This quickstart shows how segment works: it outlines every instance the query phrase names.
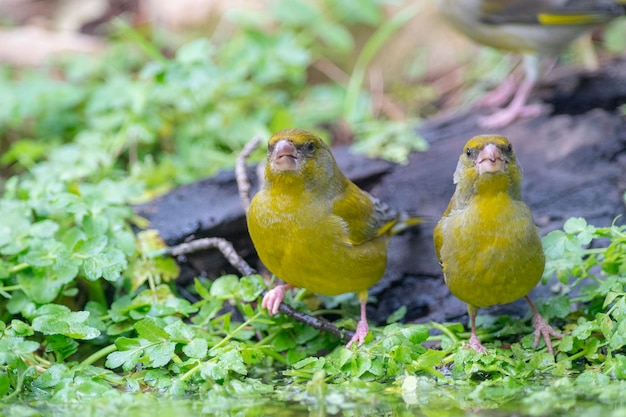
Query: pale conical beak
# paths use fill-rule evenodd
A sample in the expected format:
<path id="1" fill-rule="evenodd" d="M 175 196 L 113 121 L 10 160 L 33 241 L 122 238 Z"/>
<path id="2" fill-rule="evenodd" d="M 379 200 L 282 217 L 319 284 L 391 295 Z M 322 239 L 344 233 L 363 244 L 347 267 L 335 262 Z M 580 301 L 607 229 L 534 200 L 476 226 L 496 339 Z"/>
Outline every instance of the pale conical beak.
<path id="1" fill-rule="evenodd" d="M 484 147 L 478 155 L 476 162 L 476 167 L 479 175 L 484 173 L 504 171 L 505 165 L 505 161 L 503 157 L 501 152 L 496 145 L 489 143 Z"/>
<path id="2" fill-rule="evenodd" d="M 270 158 L 272 168 L 277 171 L 292 171 L 297 169 L 298 158 L 297 157 L 296 148 L 293 143 L 287 140 L 280 140 L 275 144 L 273 152 Z"/>

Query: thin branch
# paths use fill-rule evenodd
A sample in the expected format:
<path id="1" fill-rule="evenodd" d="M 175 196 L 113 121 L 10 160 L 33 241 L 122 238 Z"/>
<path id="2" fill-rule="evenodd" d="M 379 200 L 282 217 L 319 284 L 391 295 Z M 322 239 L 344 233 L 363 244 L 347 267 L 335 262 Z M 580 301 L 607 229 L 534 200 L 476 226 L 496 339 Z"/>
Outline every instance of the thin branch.
<path id="1" fill-rule="evenodd" d="M 251 184 L 247 176 L 246 162 L 251 154 L 258 146 L 262 138 L 255 136 L 246 144 L 236 159 L 235 169 L 235 173 L 240 199 L 245 213 L 247 214 L 250 203 L 251 202 L 250 195 Z"/>
<path id="2" fill-rule="evenodd" d="M 314 317 L 294 309 L 285 303 L 281 303 L 279 307 L 279 312 L 287 315 L 307 325 L 316 329 L 330 333 L 340 339 L 343 339 L 348 341 L 352 339 L 354 335 L 354 331 L 340 328 L 334 324 L 326 320 Z M 264 296 L 267 291 L 263 291 Z"/>
<path id="3" fill-rule="evenodd" d="M 203 238 L 167 248 L 165 254 L 175 257 L 181 255 L 200 251 L 212 248 L 217 248 L 221 252 L 231 265 L 239 271 L 243 275 L 251 275 L 257 273 L 236 251 L 231 243 L 225 239 L 221 238 Z M 332 334 L 338 338 L 349 340 L 353 337 L 354 332 L 346 329 L 341 329 L 326 320 L 310 316 L 297 310 L 282 302 L 279 308 L 280 312 L 312 327 Z M 263 290 L 262 295 L 264 296 L 267 291 Z"/>
<path id="4" fill-rule="evenodd" d="M 166 254 L 174 257 L 185 254 L 192 253 L 212 248 L 217 248 L 221 252 L 231 265 L 237 269 L 242 275 L 251 275 L 256 273 L 254 269 L 250 267 L 247 263 L 237 252 L 229 241 L 225 239 L 212 237 L 213 238 L 203 238 L 180 244 L 167 249 Z"/>

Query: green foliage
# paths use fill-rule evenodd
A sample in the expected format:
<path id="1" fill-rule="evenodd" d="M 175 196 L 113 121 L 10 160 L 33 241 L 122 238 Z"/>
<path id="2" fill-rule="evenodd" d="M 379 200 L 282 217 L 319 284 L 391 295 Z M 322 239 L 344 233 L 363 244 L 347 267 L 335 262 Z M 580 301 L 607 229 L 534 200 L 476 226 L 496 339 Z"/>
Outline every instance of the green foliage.
<path id="1" fill-rule="evenodd" d="M 70 383 L 100 394 L 102 388 L 125 384 L 130 391 L 152 386 L 179 390 L 202 384 L 229 383 L 247 376 L 254 364 L 294 363 L 323 349 L 333 349 L 338 342 L 303 325 L 285 321 L 274 328 L 266 315 L 255 311 L 246 303 L 254 301 L 265 286 L 259 277 L 224 276 L 212 283 L 198 281 L 193 289 L 203 301 L 194 304 L 176 295 L 174 281 L 179 271 L 173 259 L 156 256 L 165 245 L 153 231 L 133 232 L 132 226 L 144 227 L 144 221 L 135 217 L 129 205 L 180 184 L 215 173 L 220 167 L 231 166 L 238 151 L 254 135 L 268 136 L 275 130 L 292 125 L 311 129 L 338 122 L 345 105 L 346 86 L 325 82 L 310 84 L 307 75 L 314 62 L 327 59 L 345 67 L 352 65 L 351 53 L 357 44 L 351 26 L 374 27 L 384 24 L 385 16 L 379 2 L 311 2 L 274 1 L 268 10 L 258 13 L 236 12 L 227 17 L 238 24 L 233 34 L 222 41 L 200 39 L 179 47 L 170 59 L 132 28 L 117 22 L 117 41 L 111 43 L 106 56 L 64 60 L 36 70 L 3 68 L 0 72 L 0 91 L 4 100 L 0 115 L 0 136 L 4 152 L 0 162 L 14 175 L 2 183 L 4 192 L 0 201 L 0 318 L 1 327 L 0 393 L 7 396 L 33 395 L 31 382 L 37 381 L 55 397 L 68 399 Z M 350 88 L 361 104 L 354 111 L 354 124 L 374 121 L 369 98 L 358 83 Z M 401 160 L 414 144 L 405 139 L 403 143 L 385 140 L 393 149 L 389 156 Z M 130 375 L 121 379 L 109 369 Z M 376 135 L 384 135 L 385 128 L 377 128 Z M 262 334 L 260 345 L 251 339 Z M 324 106 L 310 108 L 313 102 Z"/>
<path id="2" fill-rule="evenodd" d="M 75 147 L 60 155 L 68 164 L 62 167 L 78 174 L 99 164 L 126 171 L 145 186 L 145 197 L 165 191 L 173 186 L 213 174 L 219 169 L 233 164 L 236 154 L 249 139 L 256 135 L 267 137 L 278 129 L 295 126 L 318 130 L 321 125 L 331 125 L 344 117 L 355 132 L 357 141 L 369 138 L 369 130 L 358 126 L 376 121 L 370 95 L 363 90 L 363 75 L 371 58 L 416 10 L 402 11 L 388 26 L 379 1 L 359 3 L 330 0 L 326 2 L 276 0 L 267 10 L 251 12 L 236 10 L 225 17 L 238 25 L 223 41 L 198 39 L 180 47 L 171 59 L 166 58 L 155 46 L 128 27 L 118 24 L 118 37 L 132 41 L 113 44 L 104 57 L 77 58 L 50 66 L 48 71 L 18 71 L 0 70 L 0 93 L 4 100 L 0 113 L 0 136 L 11 146 L 0 160 L 17 171 L 33 167 L 61 143 L 75 142 Z M 365 50 L 368 56 L 357 63 L 349 84 L 345 86 L 328 81 L 309 83 L 308 74 L 319 60 L 348 68 L 353 65 L 356 40 L 351 30 L 355 25 L 375 32 L 372 38 L 380 40 Z M 390 153 L 380 147 L 364 147 L 368 153 L 405 161 L 409 149 L 424 149 L 426 143 L 418 136 L 395 142 L 393 133 L 387 141 L 394 148 Z M 379 120 L 376 135 L 397 129 L 395 122 Z M 83 152 L 80 145 L 96 147 L 89 153 Z M 375 36 L 380 25 L 384 36 Z M 45 174 L 53 178 L 48 168 L 44 168 Z"/>
<path id="3" fill-rule="evenodd" d="M 608 51 L 615 53 L 620 53 L 626 50 L 626 18 L 623 17 L 616 19 L 609 23 L 604 35 L 604 45 Z"/>
<path id="4" fill-rule="evenodd" d="M 623 354 L 626 341 L 626 226 L 618 226 L 617 221 L 609 227 L 599 228 L 589 225 L 583 218 L 571 218 L 564 224 L 563 231 L 553 231 L 544 238 L 547 258 L 545 277 L 556 276 L 563 284 L 575 280 L 566 288 L 579 287 L 579 294 L 571 299 L 572 303 L 580 303 L 582 307 L 577 312 L 577 321 L 569 326 L 572 336 L 566 336 L 561 343 L 565 352 L 576 352 L 575 357 L 583 356 L 589 361 L 595 364 L 606 373 L 622 379 L 624 374 L 619 366 L 623 363 Z"/>
<path id="5" fill-rule="evenodd" d="M 626 253 L 624 226 L 597 228 L 576 217 L 543 239 L 547 256 L 546 280 L 555 274 L 567 290 L 581 288 L 578 297 L 558 296 L 538 305 L 545 318 L 560 321 L 566 337 L 555 342 L 556 358 L 542 348 L 534 352 L 528 321 L 504 316 L 496 318 L 480 316 L 481 338 L 490 350 L 486 356 L 461 347 L 468 335 L 459 324 L 406 325 L 395 323 L 405 314 L 400 309 L 383 328 L 374 327 L 364 347 L 349 350 L 332 337 L 281 315 L 271 318 L 248 303 L 257 301 L 265 285 L 261 276 L 223 276 L 213 281 L 196 280 L 191 289 L 201 299 L 194 304 L 174 294 L 171 280 L 176 274 L 172 264 L 155 256 L 164 245 L 153 231 L 139 233 L 130 248 L 129 267 L 113 281 L 102 271 L 98 277 L 90 276 L 79 253 L 96 257 L 111 244 L 88 238 L 95 229 L 105 236 L 111 225 L 95 225 L 88 209 L 61 214 L 36 221 L 37 210 L 29 210 L 34 214 L 15 218 L 27 233 L 18 247 L 8 240 L 3 243 L 3 283 L 4 302 L 13 319 L 0 322 L 0 390 L 7 400 L 16 396 L 66 403 L 117 395 L 117 386 L 136 393 L 146 390 L 166 391 L 173 395 L 183 392 L 244 393 L 252 399 L 271 391 L 277 400 L 315 401 L 318 407 L 338 410 L 355 408 L 359 390 L 380 390 L 385 386 L 397 388 L 407 406 L 428 409 L 431 403 L 420 402 L 416 392 L 431 391 L 441 383 L 468 391 L 466 400 L 456 402 L 433 393 L 428 400 L 464 410 L 478 405 L 486 408 L 512 403 L 538 414 L 555 409 L 525 400 L 529 382 L 541 375 L 552 375 L 545 391 L 536 391 L 535 399 L 566 386 L 570 395 L 583 397 L 581 384 L 568 382 L 571 375 L 579 375 L 576 381 L 593 379 L 597 392 L 605 392 L 609 380 L 626 378 L 624 347 L 626 342 L 624 277 Z M 72 243 L 69 259 L 77 259 L 72 279 L 56 289 L 54 302 L 38 299 L 50 286 L 35 280 L 16 279 L 44 267 L 55 277 L 55 251 L 26 257 L 35 238 Z M 89 286 L 95 295 L 83 306 L 66 302 L 66 296 L 76 295 L 77 282 Z M 116 296 L 110 306 L 102 295 L 106 285 L 127 293 Z M 107 216 L 123 225 L 124 213 L 115 202 L 109 209 L 122 217 Z M 75 237 L 58 239 L 68 234 L 55 224 L 67 224 Z M 287 300 L 301 311 L 307 307 L 297 298 Z M 84 197 L 77 192 L 72 202 L 81 208 Z M 569 410 L 579 401 L 558 405 L 559 410 Z M 440 349 L 426 349 L 424 342 L 438 342 Z M 5 199 L 13 204 L 26 204 L 31 200 Z M 14 183 L 12 196 L 21 195 L 18 182 Z M 340 322 L 350 327 L 356 323 L 350 318 Z M 430 335 L 430 327 L 441 331 L 441 335 Z M 572 311 L 570 301 L 580 306 Z"/>

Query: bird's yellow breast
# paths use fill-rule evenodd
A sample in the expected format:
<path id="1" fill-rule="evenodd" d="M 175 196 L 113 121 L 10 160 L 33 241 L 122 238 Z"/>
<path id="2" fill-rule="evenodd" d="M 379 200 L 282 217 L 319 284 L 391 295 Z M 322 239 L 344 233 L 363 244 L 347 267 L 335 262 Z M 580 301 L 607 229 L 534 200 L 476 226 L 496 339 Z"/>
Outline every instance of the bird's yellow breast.
<path id="1" fill-rule="evenodd" d="M 352 245 L 348 240 L 347 226 L 341 218 L 332 214 L 330 207 L 320 207 L 321 202 L 317 200 L 307 200 L 306 195 L 301 195 L 296 198 L 262 191 L 255 196 L 248 214 L 248 224 L 249 232 L 260 259 L 269 270 L 285 282 L 324 295 L 334 295 L 365 290 L 374 285 L 383 275 L 386 264 L 386 249 L 389 235 L 384 235 L 359 245 Z"/>
<path id="2" fill-rule="evenodd" d="M 536 285 L 542 275 L 545 263 L 541 242 L 529 209 L 522 201 L 512 199 L 505 191 L 492 194 L 474 196 L 466 207 L 452 209 L 447 217 L 442 218 L 439 228 L 443 237 L 440 256 L 446 282 L 452 293 L 466 303 L 479 307 L 508 303 L 524 296 Z"/>

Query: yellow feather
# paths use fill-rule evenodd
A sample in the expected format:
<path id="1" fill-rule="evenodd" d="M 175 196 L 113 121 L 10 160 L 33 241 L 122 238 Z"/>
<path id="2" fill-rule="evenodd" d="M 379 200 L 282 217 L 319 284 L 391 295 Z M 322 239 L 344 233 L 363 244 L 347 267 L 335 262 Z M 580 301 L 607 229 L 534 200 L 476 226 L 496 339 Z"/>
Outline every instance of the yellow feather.
<path id="1" fill-rule="evenodd" d="M 255 247 L 261 260 L 270 271 L 284 281 L 297 287 L 306 288 L 316 293 L 326 295 L 366 291 L 382 277 L 386 266 L 387 247 L 390 236 L 406 225 L 418 224 L 420 219 L 404 217 L 359 188 L 344 176 L 337 166 L 329 147 L 313 134 L 297 129 L 278 131 L 269 141 L 270 148 L 281 140 L 289 140 L 298 150 L 298 170 L 280 173 L 272 168 L 272 153 L 268 153 L 265 176 L 265 186 L 253 198 L 248 215 L 248 228 Z M 315 150 L 308 155 L 304 148 L 310 142 Z"/>
<path id="2" fill-rule="evenodd" d="M 585 25 L 601 23 L 607 21 L 607 16 L 602 14 L 584 14 L 564 15 L 545 13 L 538 13 L 537 18 L 539 23 L 545 25 Z"/>

